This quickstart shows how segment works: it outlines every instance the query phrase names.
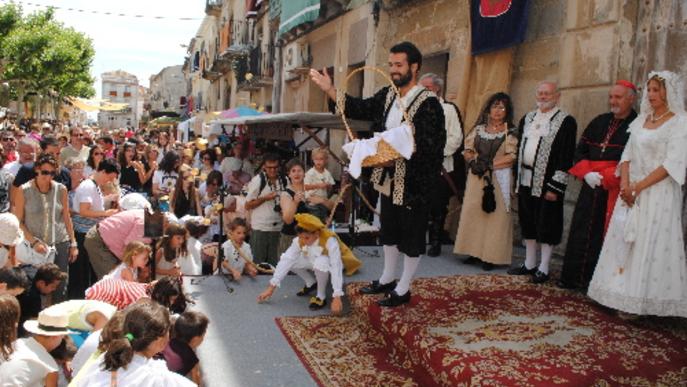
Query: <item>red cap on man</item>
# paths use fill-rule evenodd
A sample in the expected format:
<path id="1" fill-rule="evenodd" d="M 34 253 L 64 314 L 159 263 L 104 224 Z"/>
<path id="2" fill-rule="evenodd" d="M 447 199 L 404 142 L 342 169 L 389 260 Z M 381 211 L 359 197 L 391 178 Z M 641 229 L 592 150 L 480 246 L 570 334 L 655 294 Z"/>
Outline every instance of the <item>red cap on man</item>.
<path id="1" fill-rule="evenodd" d="M 637 92 L 637 88 L 636 87 L 632 82 L 625 80 L 617 80 L 615 84 L 623 86 L 633 90 L 635 92 Z"/>

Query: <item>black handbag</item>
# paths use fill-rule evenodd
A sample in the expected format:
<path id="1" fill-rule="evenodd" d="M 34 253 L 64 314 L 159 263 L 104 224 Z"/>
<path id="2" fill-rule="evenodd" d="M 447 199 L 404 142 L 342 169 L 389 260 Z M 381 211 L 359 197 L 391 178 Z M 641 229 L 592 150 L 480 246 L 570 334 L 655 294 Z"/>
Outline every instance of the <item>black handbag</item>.
<path id="1" fill-rule="evenodd" d="M 485 184 L 483 188 L 482 208 L 485 213 L 491 213 L 495 211 L 496 207 L 495 193 L 494 192 L 495 189 L 490 176 L 485 176 L 483 177 Z"/>

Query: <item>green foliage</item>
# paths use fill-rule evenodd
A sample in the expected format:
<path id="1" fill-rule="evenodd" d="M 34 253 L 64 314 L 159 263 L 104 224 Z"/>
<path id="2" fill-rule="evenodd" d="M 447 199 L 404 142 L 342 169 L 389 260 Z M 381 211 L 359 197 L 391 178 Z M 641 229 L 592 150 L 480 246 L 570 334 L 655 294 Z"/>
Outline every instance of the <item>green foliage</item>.
<path id="1" fill-rule="evenodd" d="M 8 5 L 0 7 L 0 46 L 2 45 L 2 41 L 11 31 L 19 26 L 22 21 L 21 7 L 13 3 L 8 4 Z"/>
<path id="2" fill-rule="evenodd" d="M 8 81 L 16 87 L 28 92 L 35 92 L 44 95 L 52 91 L 60 96 L 91 97 L 96 93 L 92 86 L 93 80 L 89 72 L 95 53 L 92 42 L 87 36 L 54 20 L 53 10 L 38 11 L 19 20 L 12 19 L 18 8 L 11 4 L 0 8 L 0 32 L 4 26 L 8 31 L 0 41 L 0 78 Z"/>

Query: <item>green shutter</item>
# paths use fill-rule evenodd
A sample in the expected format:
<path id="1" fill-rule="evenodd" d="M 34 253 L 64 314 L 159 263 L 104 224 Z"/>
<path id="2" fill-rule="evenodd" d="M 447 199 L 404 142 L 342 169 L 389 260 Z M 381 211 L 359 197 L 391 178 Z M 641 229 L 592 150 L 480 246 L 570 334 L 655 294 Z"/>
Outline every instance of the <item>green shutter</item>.
<path id="1" fill-rule="evenodd" d="M 320 0 L 289 0 L 287 1 L 281 1 L 281 10 L 279 30 L 279 35 L 282 35 L 298 25 L 316 20 L 318 18 L 320 9 Z"/>
<path id="2" fill-rule="evenodd" d="M 268 16 L 270 20 L 275 20 L 273 19 L 279 18 L 281 11 L 281 5 L 282 1 L 280 0 L 269 0 L 269 8 L 268 12 L 269 12 Z"/>

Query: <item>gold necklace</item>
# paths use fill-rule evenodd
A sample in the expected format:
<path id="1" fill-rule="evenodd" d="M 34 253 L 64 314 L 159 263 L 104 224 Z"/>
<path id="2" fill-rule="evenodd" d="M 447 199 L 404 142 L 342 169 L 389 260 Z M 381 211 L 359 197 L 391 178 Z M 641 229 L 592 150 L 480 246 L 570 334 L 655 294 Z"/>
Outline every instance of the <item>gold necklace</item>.
<path id="1" fill-rule="evenodd" d="M 668 110 L 656 118 L 654 115 L 654 112 L 651 113 L 651 122 L 654 123 L 658 121 L 664 117 L 669 113 L 672 111 Z"/>

